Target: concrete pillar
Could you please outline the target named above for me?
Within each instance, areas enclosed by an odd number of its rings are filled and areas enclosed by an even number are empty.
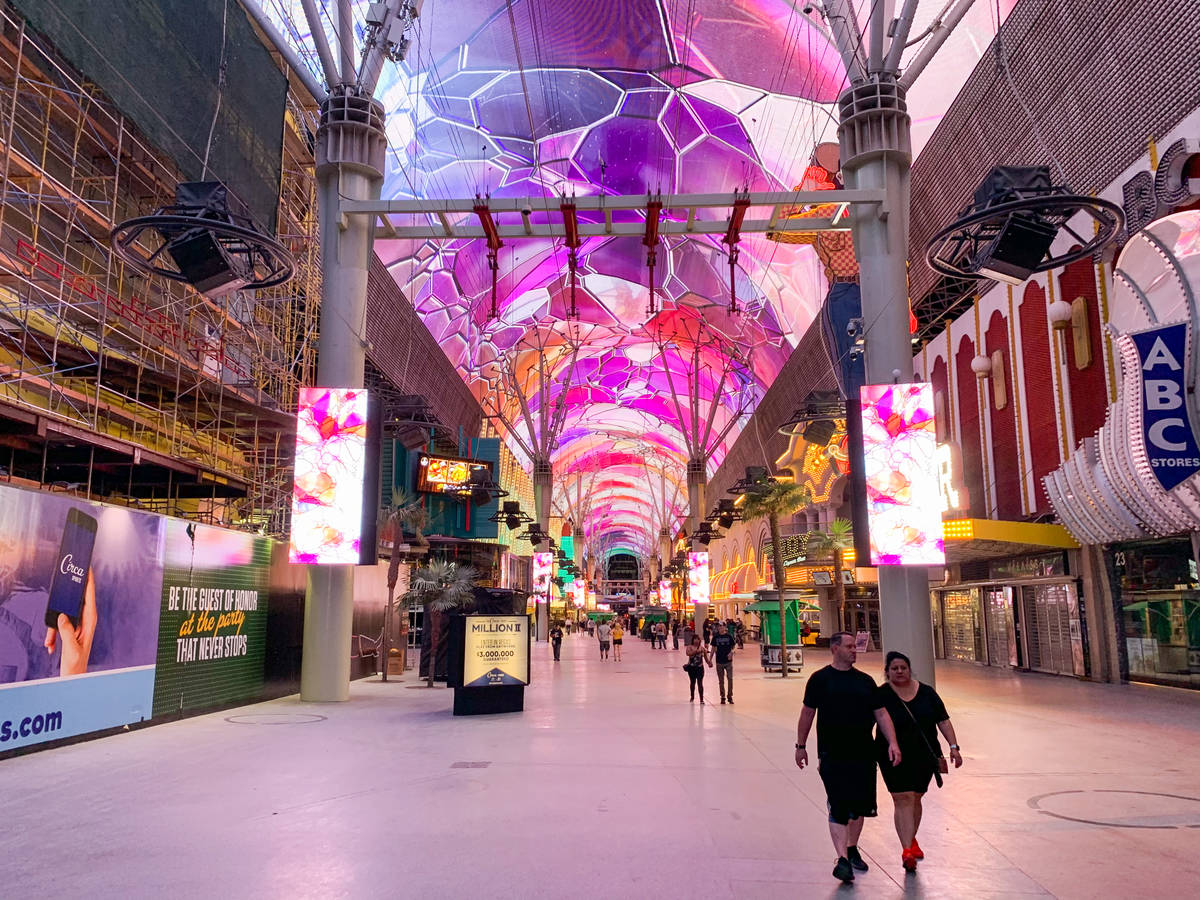
[[[318,207],[323,273],[317,382],[321,387],[360,388],[364,385],[367,274],[372,251],[374,220],[368,216],[340,217],[340,199],[377,200],[381,193],[386,146],[383,106],[371,99],[355,96],[343,86],[333,90],[323,105],[316,149]],[[348,699],[355,570],[350,566],[310,566],[307,579],[300,698],[309,701],[339,701]]]
[[[850,86],[839,98],[841,163],[845,187],[852,189],[885,189],[888,198],[884,208],[856,204],[851,215],[855,252],[859,262],[864,329],[866,384],[900,383],[913,381],[913,356],[910,336],[907,279],[908,228],[910,212],[911,141],[904,89],[896,82],[895,72],[882,72],[874,80]],[[901,650],[911,658],[915,678],[934,684],[934,658],[927,568],[923,567],[881,566],[878,570],[883,644],[885,650]]]

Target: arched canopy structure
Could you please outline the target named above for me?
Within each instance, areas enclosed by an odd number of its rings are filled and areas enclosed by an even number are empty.
[[[385,66],[376,95],[386,109],[390,147],[384,199],[540,198],[523,217],[528,227],[558,221],[563,198],[632,195],[794,190],[809,175],[816,145],[835,139],[834,103],[848,80],[826,20],[797,0],[579,0],[426,0],[403,62]],[[555,473],[593,473],[584,531],[606,537],[606,547],[652,553],[660,527],[674,528],[686,510],[687,492],[664,499],[645,472],[648,457],[681,486],[699,420],[713,445],[702,448],[710,473],[720,464],[743,424],[820,308],[827,287],[825,270],[811,247],[748,233],[732,244],[718,235],[665,235],[649,246],[635,237],[582,237],[573,248],[562,239],[526,238],[497,246],[469,238],[376,240],[376,252],[522,459],[548,452]],[[961,46],[909,96],[919,134],[940,116],[1013,0],[998,9],[981,7],[966,19]],[[317,69],[300,0],[259,0]],[[648,210],[579,211],[579,222],[645,223]],[[943,4],[921,3],[911,34],[923,35]],[[333,31],[335,2],[315,0]],[[360,36],[367,3],[354,0],[355,27]],[[856,1],[843,6],[864,22],[868,6]],[[712,208],[697,215],[723,221],[730,210]],[[683,219],[686,211],[663,209],[663,219]],[[850,24],[851,37],[862,43],[862,28]],[[834,188],[832,172],[815,180]]]

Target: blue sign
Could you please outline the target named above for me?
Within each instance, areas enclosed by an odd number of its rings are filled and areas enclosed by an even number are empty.
[[[1141,405],[1143,442],[1152,471],[1164,490],[1170,491],[1200,470],[1200,451],[1190,421],[1187,406],[1188,389],[1187,372],[1189,341],[1189,326],[1186,322],[1149,329],[1129,335],[1136,347],[1142,379]]]

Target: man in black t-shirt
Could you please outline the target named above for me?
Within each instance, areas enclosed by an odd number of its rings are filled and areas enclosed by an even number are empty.
[[[854,869],[864,873],[869,868],[856,847],[865,817],[876,815],[876,767],[872,728],[876,723],[888,744],[888,754],[894,766],[901,760],[892,720],[881,702],[874,679],[853,667],[856,657],[854,637],[846,631],[831,635],[830,646],[833,659],[831,664],[813,673],[807,684],[797,730],[795,762],[802,770],[808,763],[806,742],[815,717],[817,724],[818,769],[827,793],[830,834],[839,856],[832,875],[846,883],[854,881]]]
[[[552,645],[553,653],[553,657],[555,661],[559,661],[564,632],[560,625],[556,623],[549,634]]]
[[[733,636],[728,633],[728,627],[724,622],[720,622],[717,627],[717,633],[711,640],[711,646],[715,652],[715,663],[721,696],[721,704],[733,704],[733,677],[732,654],[736,642]]]

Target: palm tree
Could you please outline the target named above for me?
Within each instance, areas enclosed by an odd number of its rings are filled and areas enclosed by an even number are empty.
[[[808,547],[811,551],[832,553],[834,570],[833,579],[836,608],[839,612],[844,608],[845,588],[842,579],[842,561],[843,551],[854,547],[854,535],[852,521],[842,518],[835,518],[825,531],[814,532],[809,536]],[[822,623],[822,632],[825,632],[825,623]],[[829,623],[829,627],[833,630],[833,623]]]
[[[401,600],[405,602],[421,602],[424,609],[424,626],[430,632],[430,650],[428,687],[433,687],[438,649],[441,613],[466,606],[473,598],[473,590],[477,573],[473,567],[439,560],[435,560],[425,567],[418,569],[413,576],[410,589]]]
[[[383,633],[382,651],[383,657],[382,680],[387,681],[390,654],[393,613],[395,606],[395,591],[403,555],[399,550],[404,531],[412,531],[415,536],[411,543],[419,548],[428,548],[429,544],[423,534],[423,528],[428,526],[428,516],[422,501],[399,490],[394,490],[392,502],[384,517],[384,526],[381,530],[381,539],[391,538],[392,547],[387,577],[388,596]],[[406,669],[407,645],[406,641],[401,648],[401,670]],[[407,602],[401,597],[401,621],[407,621]]]
[[[811,503],[811,495],[807,489],[790,480],[775,480],[757,482],[746,494],[742,514],[745,521],[767,518],[772,542],[772,559],[775,583],[779,605],[782,677],[788,677],[788,664],[786,650],[786,605],[784,597],[785,576],[781,549],[780,518],[791,515]]]

